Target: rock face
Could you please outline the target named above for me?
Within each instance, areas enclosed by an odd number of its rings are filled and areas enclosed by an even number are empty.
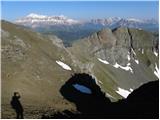
[[[123,65],[128,61],[126,56],[136,58],[136,51],[142,52],[147,51],[154,52],[158,53],[158,49],[156,44],[154,44],[154,40],[156,40],[156,36],[153,35],[153,34],[140,30],[125,28],[120,28],[113,31],[113,32],[109,29],[105,29],[101,31],[94,34],[88,38],[87,38],[83,41],[86,42],[86,41],[90,43],[89,49],[88,53],[89,52],[102,59],[104,59],[112,63],[119,61],[120,64]],[[88,49],[87,47],[86,49]]]
[[[61,111],[65,109],[76,109],[74,104],[64,99],[60,92],[60,89],[71,76],[75,73],[86,73],[93,77],[96,83],[104,94],[106,96],[112,101],[117,101],[120,99],[125,98],[135,89],[147,82],[157,80],[158,78],[158,57],[159,55],[158,36],[155,34],[141,30],[126,28],[119,28],[112,30],[108,29],[104,29],[85,38],[77,41],[73,43],[72,47],[65,48],[61,40],[55,36],[45,36],[22,27],[2,20],[2,31],[1,29],[2,37],[2,118],[12,118],[12,111],[9,105],[13,92],[20,92],[23,104],[26,109],[30,109],[30,105],[38,110],[43,112],[44,108],[52,107],[57,110]],[[31,118],[31,116],[26,116],[27,118]]]
[[[68,48],[71,52],[80,63],[78,68],[81,68],[81,71],[84,71],[90,74],[97,79],[97,82],[101,87],[103,91],[107,91],[107,96],[109,93],[111,99],[119,97],[116,91],[118,87],[122,88],[130,92],[131,89],[134,89],[145,83],[149,81],[155,80],[157,79],[156,72],[156,67],[158,64],[158,57],[157,36],[151,33],[141,30],[126,28],[118,28],[112,31],[109,29],[105,29],[79,41],[75,42],[71,48]],[[92,68],[89,69],[82,67],[92,63]],[[76,62],[75,65],[79,65]]]

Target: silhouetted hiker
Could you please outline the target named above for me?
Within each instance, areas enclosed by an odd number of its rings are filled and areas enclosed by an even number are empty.
[[[17,117],[15,118],[19,119],[19,118],[23,119],[23,108],[19,100],[20,98],[20,94],[18,92],[14,92],[14,96],[12,97],[11,104],[12,108],[16,110],[15,111],[17,115]]]

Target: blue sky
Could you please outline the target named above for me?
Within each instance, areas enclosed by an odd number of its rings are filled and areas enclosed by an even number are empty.
[[[2,8],[2,19],[13,21],[17,19],[25,16],[29,14],[30,13],[34,13],[48,15],[60,15],[62,14],[70,18],[77,19],[86,20],[94,18],[101,18],[114,17],[131,18],[129,17],[142,19],[151,18],[158,19],[158,1],[132,1],[118,1],[100,1],[102,2],[94,1],[87,2],[85,1],[76,2],[67,1],[69,2],[62,1],[58,2],[48,1],[20,1],[3,1],[1,2]]]

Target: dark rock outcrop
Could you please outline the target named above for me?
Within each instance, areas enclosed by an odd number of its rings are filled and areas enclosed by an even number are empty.
[[[158,118],[159,110],[158,108],[159,104],[159,82],[157,81],[148,83],[143,85],[139,88],[135,90],[129,95],[127,99],[124,99],[117,102],[112,102],[106,97],[105,96],[103,92],[102,93],[92,77],[86,74],[75,74],[74,76],[67,81],[65,85],[64,84],[60,90],[61,94],[68,100],[76,104],[78,112],[77,113],[69,112],[64,114],[64,112],[55,114],[51,117],[48,116],[48,118],[59,118],[110,118]],[[76,83],[82,84],[88,87],[92,90],[92,94],[90,95],[82,93],[78,91],[72,86],[75,82]],[[47,115],[42,117],[47,118]]]

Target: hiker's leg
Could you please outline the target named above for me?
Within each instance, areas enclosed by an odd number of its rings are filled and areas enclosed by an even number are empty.
[[[21,115],[21,119],[24,119],[23,114],[23,112],[21,112],[20,115]]]
[[[15,118],[19,119],[19,115],[20,115],[19,111],[16,111],[16,113],[17,117]]]

